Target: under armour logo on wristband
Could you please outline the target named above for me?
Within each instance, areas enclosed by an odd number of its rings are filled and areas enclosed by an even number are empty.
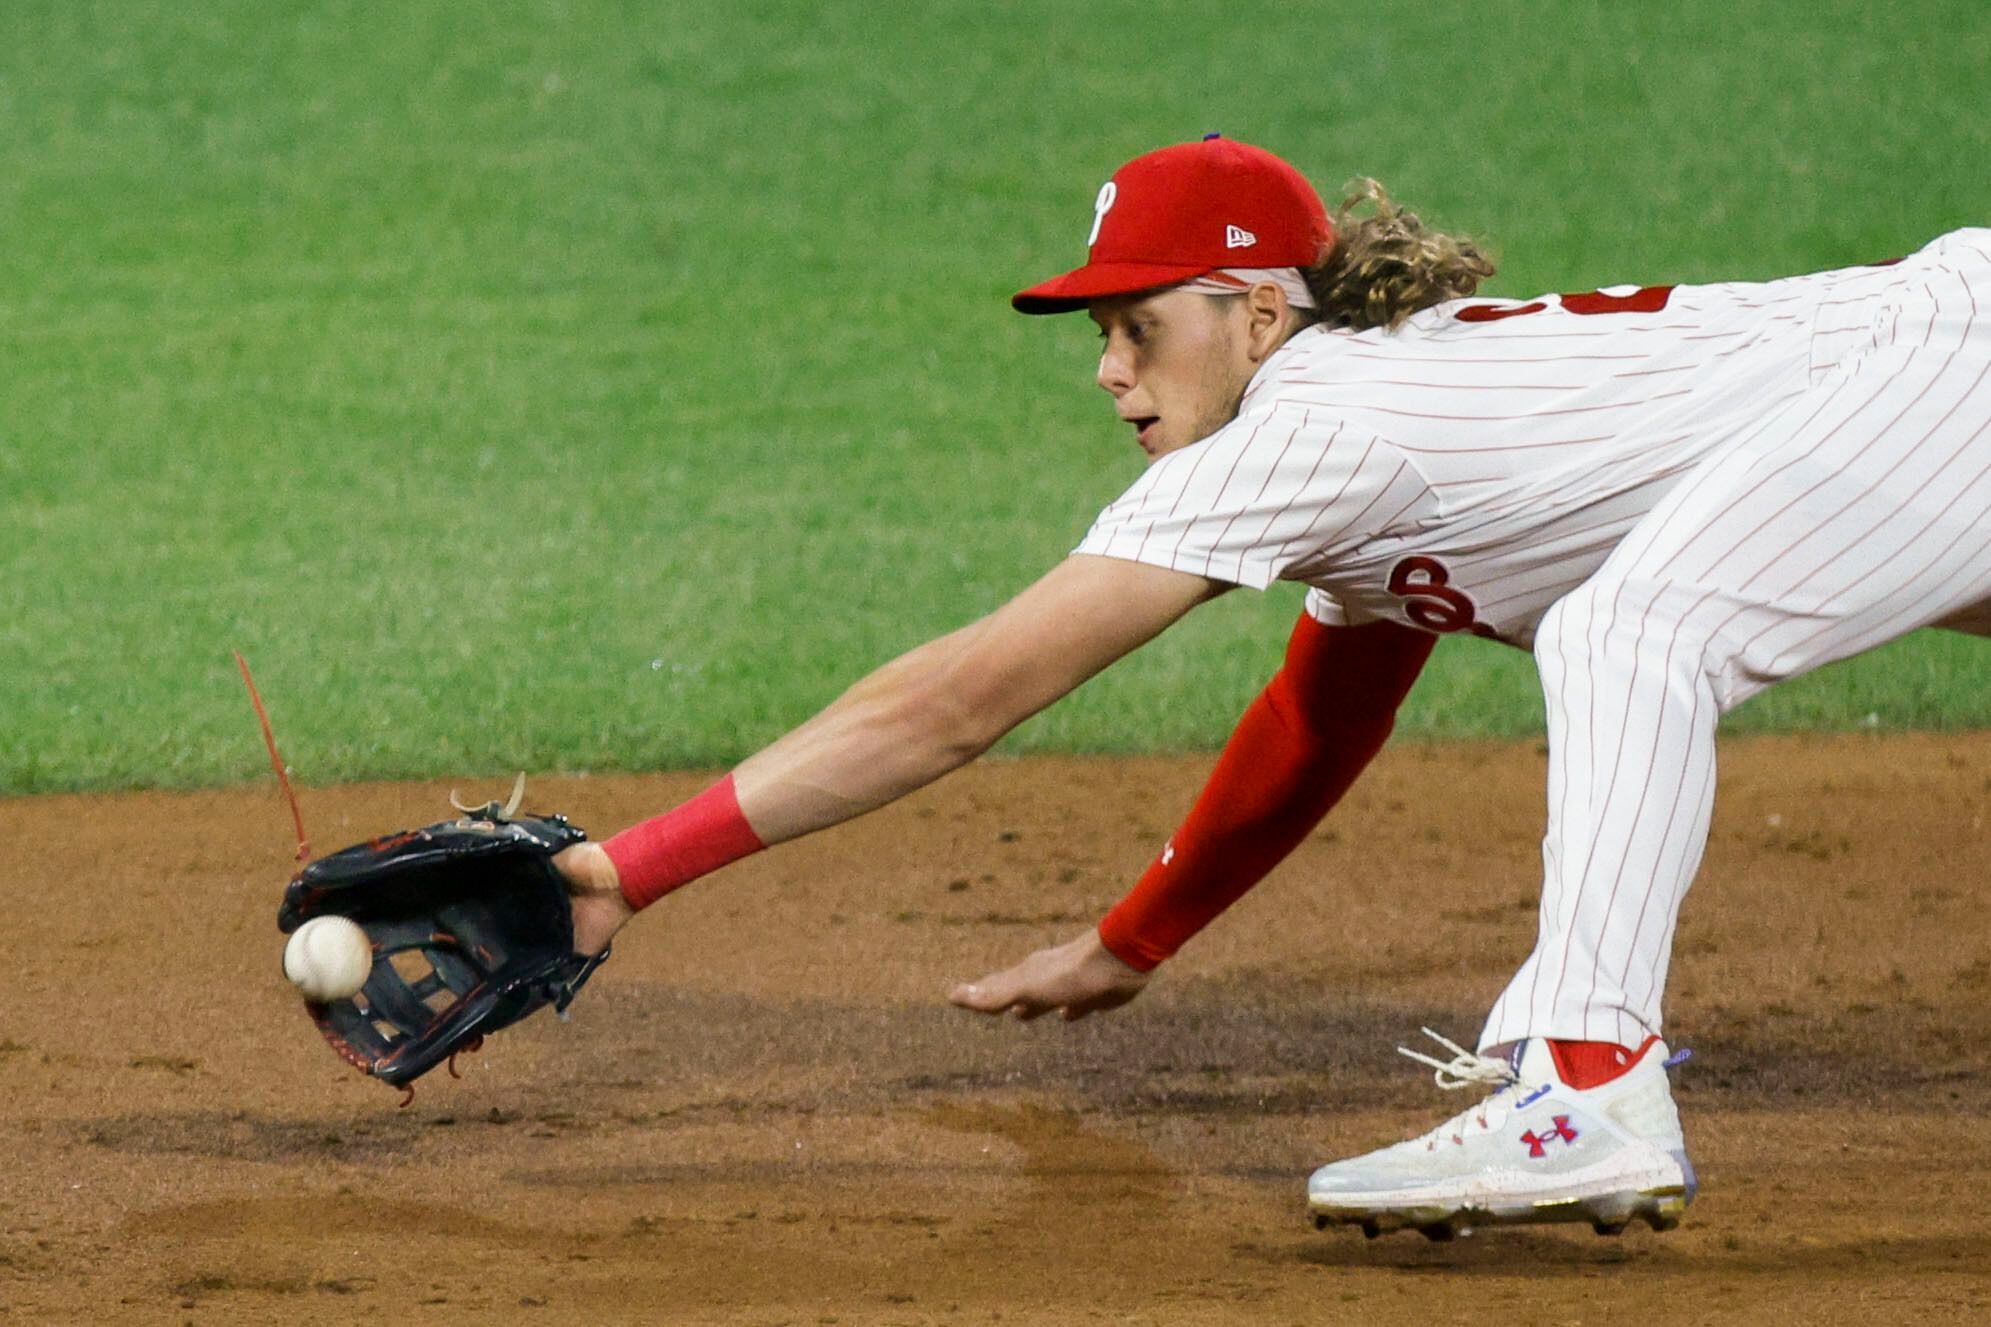
[[[1172,861],[1175,851],[1171,840],[1165,844],[1160,860],[1162,865],[1166,866]]]

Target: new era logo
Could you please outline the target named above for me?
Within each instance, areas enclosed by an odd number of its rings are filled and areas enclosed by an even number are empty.
[[[1257,238],[1254,233],[1235,225],[1226,225],[1225,245],[1227,249],[1249,247],[1257,243]]]

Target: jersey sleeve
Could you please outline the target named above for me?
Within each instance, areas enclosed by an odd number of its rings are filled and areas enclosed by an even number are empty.
[[[1329,560],[1338,544],[1357,542],[1382,529],[1428,489],[1394,446],[1298,403],[1278,403],[1242,416],[1205,440],[1162,457],[1120,498],[1102,512],[1075,552],[1135,561],[1262,590],[1278,579],[1302,579],[1306,568]]]
[[[1133,889],[1101,921],[1098,934],[1107,949],[1136,970],[1151,970],[1250,889],[1297,846],[1358,777],[1386,740],[1399,707],[1435,644],[1436,636],[1392,623],[1332,630],[1304,613],[1294,627],[1283,666],[1241,720],[1189,815]]]

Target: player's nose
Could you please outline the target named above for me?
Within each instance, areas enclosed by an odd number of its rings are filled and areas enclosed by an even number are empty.
[[[1124,351],[1110,345],[1101,354],[1096,375],[1097,384],[1116,398],[1122,396],[1134,386],[1131,359]]]

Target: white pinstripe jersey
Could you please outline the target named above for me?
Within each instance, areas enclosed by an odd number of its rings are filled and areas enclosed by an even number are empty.
[[[1307,328],[1274,353],[1252,379],[1237,418],[1212,436],[1161,458],[1099,517],[1076,551],[1149,563],[1262,589],[1279,578],[1309,584],[1307,611],[1329,625],[1389,619],[1434,631],[1470,630],[1527,647],[1546,608],[1591,575],[1620,539],[1684,474],[1860,351],[1902,331],[1889,325],[1890,293],[1911,278],[1919,255],[1896,266],[1851,268],[1768,282],[1644,288],[1518,300],[1458,300],[1418,313],[1397,331]]]

